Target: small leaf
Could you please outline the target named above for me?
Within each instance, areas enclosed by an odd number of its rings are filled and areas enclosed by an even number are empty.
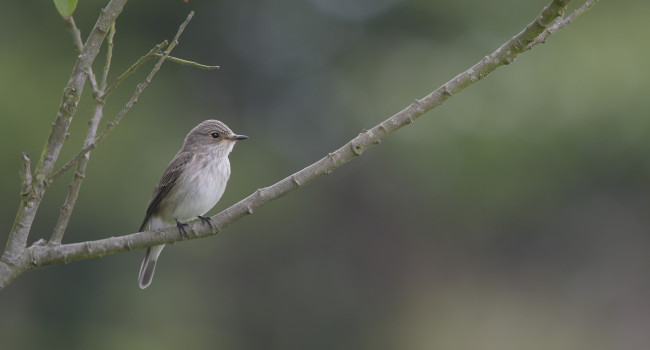
[[[62,17],[67,19],[68,18],[72,15],[76,8],[78,0],[53,0],[56,7],[58,11]]]

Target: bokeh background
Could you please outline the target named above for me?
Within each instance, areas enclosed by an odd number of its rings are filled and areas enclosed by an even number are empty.
[[[650,74],[647,18],[649,1],[604,1],[547,41],[464,91],[325,178],[268,205],[211,238],[177,244],[164,250],[153,284],[142,292],[135,283],[144,250],[26,272],[0,293],[0,341],[3,349],[642,349],[650,349],[650,125],[648,101]],[[233,175],[223,198],[211,214],[317,160],[367,128],[372,127],[469,67],[522,29],[548,1],[343,0],[217,1],[131,1],[117,21],[112,79],[156,44],[172,37],[191,9],[197,11],[173,55],[223,67],[209,72],[167,62],[124,121],[92,155],[83,188],[63,242],[77,242],[136,232],[153,187],[189,129],[204,119],[217,118],[252,139],[238,144],[231,156]],[[0,240],[3,247],[19,202],[20,151],[38,159],[75,59],[69,34],[51,2],[3,1],[0,7],[0,165]],[[71,177],[70,173],[51,188],[41,206],[30,241],[50,236]],[[59,162],[68,160],[81,145],[92,106],[87,88]],[[153,65],[152,61],[122,86],[107,102],[105,122],[112,120]],[[80,1],[75,17],[84,37],[89,32],[104,1]],[[94,70],[103,67],[103,50]]]

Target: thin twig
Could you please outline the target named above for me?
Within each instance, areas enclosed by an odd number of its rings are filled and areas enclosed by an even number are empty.
[[[213,66],[201,64],[196,62],[183,59],[172,56],[168,56],[167,60],[184,65],[190,66],[201,69],[210,70],[215,70],[220,68],[220,66]],[[159,53],[154,54],[155,57],[162,57],[163,54]]]
[[[143,56],[134,64],[115,80],[115,81],[106,91],[105,95],[109,95],[116,87],[130,75],[135,72],[135,70],[150,59],[156,57],[160,58],[165,54],[160,52],[167,46],[167,41],[164,41],[163,43],[156,45],[153,49]],[[168,55],[167,60],[184,65],[190,66],[201,69],[210,70],[215,70],[220,68],[220,66],[214,66],[201,64],[196,62],[183,59]]]
[[[92,150],[98,145],[94,142],[86,146],[74,156],[59,169],[53,173],[49,176],[48,181],[50,183],[62,175],[73,166],[79,162],[83,158],[85,154]]]
[[[71,16],[69,17],[64,17],[65,23],[66,21],[66,26],[71,35],[72,35],[74,48],[78,54],[81,54],[84,46],[81,36],[81,33],[76,24],[73,17]],[[88,79],[94,98],[97,98],[100,94],[99,87],[92,69],[92,66],[89,65],[86,72]]]
[[[113,39],[116,31],[115,28],[115,23],[113,23],[110,29],[109,33],[107,37],[107,52],[105,65],[103,71],[101,83],[101,90],[103,95],[106,89],[107,85],[107,78],[111,63],[112,59],[113,46],[114,44]],[[101,97],[105,100],[105,95]]]
[[[168,41],[166,40],[153,47],[148,53],[141,57],[130,67],[115,80],[105,91],[104,96],[106,97],[123,81],[136,71],[138,67],[139,67],[151,58],[156,56],[154,55],[160,51],[168,45]]]

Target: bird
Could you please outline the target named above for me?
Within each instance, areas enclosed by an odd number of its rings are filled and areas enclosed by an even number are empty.
[[[166,167],[160,180],[154,190],[146,210],[144,219],[140,227],[140,232],[176,226],[181,236],[187,237],[186,226],[186,221],[197,217],[204,223],[212,226],[211,220],[203,215],[214,207],[224,193],[231,171],[228,157],[237,141],[248,139],[248,136],[235,134],[226,124],[217,120],[205,120],[192,129],[187,135],[181,148]],[[139,287],[144,290],[151,284],[158,258],[165,245],[156,245],[148,248],[138,276]]]

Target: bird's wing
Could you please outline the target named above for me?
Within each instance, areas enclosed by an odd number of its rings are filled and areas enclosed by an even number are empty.
[[[183,172],[186,166],[193,158],[194,154],[190,152],[181,152],[175,156],[173,160],[169,163],[164,172],[163,176],[154,190],[146,211],[145,217],[139,231],[143,231],[151,218],[158,210],[161,202],[175,186],[177,180]]]

